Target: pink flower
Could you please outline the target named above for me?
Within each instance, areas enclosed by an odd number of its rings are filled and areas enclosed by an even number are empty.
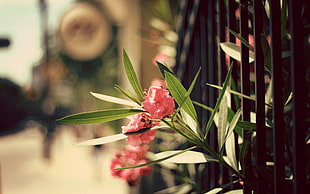
[[[151,86],[148,91],[147,96],[144,97],[145,102],[142,102],[142,105],[145,110],[151,114],[151,118],[156,119],[161,119],[168,115],[173,113],[174,111],[175,105],[173,97],[169,96],[169,91],[160,87],[152,86]]]
[[[153,127],[159,125],[159,122],[155,122],[150,119],[150,115],[147,113],[139,113],[139,114],[128,117],[131,120],[127,126],[122,126],[122,132],[124,133],[137,132],[141,130]],[[127,139],[130,144],[134,146],[137,146],[143,144],[147,144],[155,138],[156,130],[149,130],[149,131],[138,133],[140,134],[129,135]]]
[[[141,176],[145,176],[149,174],[150,174],[151,170],[152,170],[150,166],[145,166],[137,168],[126,169],[120,170],[112,170],[115,168],[119,168],[138,165],[147,163],[148,162],[146,158],[145,153],[149,150],[149,146],[146,145],[140,146],[135,147],[130,145],[127,145],[127,146],[123,148],[122,152],[117,152],[115,153],[115,157],[116,158],[112,159],[110,169],[111,167],[111,174],[116,177],[119,177],[125,180],[131,186],[137,185],[139,183],[139,179]]]
[[[128,136],[127,139],[130,144],[134,146],[138,146],[142,144],[147,144],[149,143],[155,138],[156,130],[149,130],[151,131],[144,132],[140,134]]]

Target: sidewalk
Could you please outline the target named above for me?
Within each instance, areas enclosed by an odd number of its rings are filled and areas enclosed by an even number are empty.
[[[92,147],[83,147],[73,145],[76,141],[72,135],[66,130],[62,130],[58,136],[54,145],[53,154],[53,159],[48,163],[42,159],[42,136],[37,129],[30,129],[16,134],[0,137],[0,165],[1,169],[0,174],[0,194],[100,194],[108,193],[119,194],[128,194],[129,190],[126,183],[120,179],[112,177],[109,170],[110,160],[113,156],[113,150],[111,146],[105,147],[103,152],[97,160],[92,155]]]

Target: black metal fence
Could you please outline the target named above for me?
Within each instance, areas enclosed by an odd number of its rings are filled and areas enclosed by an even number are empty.
[[[243,169],[246,177],[256,183],[254,190],[258,193],[309,193],[309,141],[309,94],[309,58],[310,36],[309,29],[310,19],[309,15],[310,9],[309,1],[293,0],[238,0],[181,0],[177,26],[177,31],[179,38],[177,45],[177,52],[175,72],[187,88],[199,67],[202,67],[200,82],[196,87],[191,97],[195,100],[212,107],[216,102],[219,90],[206,85],[206,83],[221,85],[230,64],[234,64],[233,75],[232,77],[236,87],[234,88],[243,94],[255,97],[255,102],[241,97],[236,101],[232,95],[231,106],[235,111],[237,107],[242,106],[242,119],[249,122],[254,112],[256,122],[256,130],[253,134],[243,130],[243,141],[251,144],[246,155],[240,162],[248,168]],[[210,163],[206,165],[203,182],[204,189],[208,190],[227,183],[233,180],[228,171],[219,165]],[[250,47],[245,44],[241,43],[241,54],[240,61],[228,57],[221,48],[219,42],[237,42],[241,38],[236,38],[235,32],[252,45],[255,58],[254,62],[249,62],[249,56],[252,52]],[[217,147],[216,127],[214,125],[209,134],[210,145]],[[203,109],[199,109],[201,124],[206,123],[209,113]],[[244,193],[252,193],[252,189],[244,185],[243,189]],[[268,88],[271,89],[271,100],[268,99]],[[267,106],[268,102],[272,106]]]

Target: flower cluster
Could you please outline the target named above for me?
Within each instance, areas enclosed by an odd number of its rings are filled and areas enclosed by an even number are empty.
[[[122,126],[122,131],[124,134],[128,134],[133,132],[137,132],[145,129],[146,130],[152,127],[159,125],[159,122],[154,122],[150,119],[150,115],[147,113],[142,113],[128,117],[130,121],[127,126]],[[127,139],[130,144],[134,146],[138,146],[142,144],[147,144],[154,139],[156,132],[156,130],[150,130],[139,134],[129,135]]]
[[[145,102],[142,102],[142,105],[145,110],[151,114],[151,118],[156,119],[161,119],[168,115],[173,113],[174,111],[175,106],[173,97],[169,96],[169,91],[160,87],[153,86],[151,87],[150,87],[148,91],[147,96],[144,97]]]
[[[115,157],[112,161],[111,167],[113,176],[117,176],[127,181],[129,185],[136,185],[139,181],[139,177],[148,174],[152,169],[148,166],[138,168],[134,168],[118,170],[112,170],[115,168],[119,168],[139,165],[147,162],[145,155],[149,148],[148,144],[155,138],[156,130],[150,130],[150,128],[154,127],[159,125],[159,119],[162,119],[170,114],[174,112],[175,105],[173,97],[169,96],[169,91],[161,87],[151,86],[148,91],[146,95],[142,104],[143,109],[148,112],[144,112],[128,117],[130,121],[126,126],[122,126],[122,130],[123,134],[129,135],[127,139],[130,144],[124,148],[123,153],[117,152]]]
[[[118,152],[118,150],[115,154],[115,158],[113,159],[112,160],[110,168],[112,169],[125,167],[139,165],[146,163],[147,161],[145,154],[149,149],[149,146],[145,144],[146,145],[140,146],[136,146],[128,145],[123,148],[122,152]],[[144,167],[126,169],[118,170],[112,170],[111,173],[114,176],[119,177],[127,181],[127,183],[131,186],[133,186],[139,183],[139,177],[142,176],[148,175],[151,171],[151,167],[149,166],[142,166]]]
[[[175,105],[173,97],[169,96],[169,91],[160,87],[155,86],[151,86],[148,91],[146,96],[144,97],[144,101],[142,102],[142,106],[147,113],[144,112],[133,116],[128,117],[130,121],[127,126],[122,126],[122,133],[126,134],[134,132],[140,132],[146,129],[146,132],[139,133],[134,135],[130,135],[127,139],[130,144],[134,146],[138,146],[142,144],[147,144],[154,139],[157,130],[147,130],[150,128],[159,125],[158,119],[161,119],[174,112]]]

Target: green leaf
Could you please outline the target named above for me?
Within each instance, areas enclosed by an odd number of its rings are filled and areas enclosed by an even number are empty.
[[[287,17],[287,0],[282,0],[281,16],[281,40],[283,40],[285,36],[286,31]]]
[[[251,147],[251,142],[248,140],[244,139],[244,140],[241,146],[240,151],[239,157],[239,161],[243,161],[248,151],[249,147],[250,145]],[[247,132],[247,134],[244,135],[247,135],[249,133],[251,133],[251,132]]]
[[[235,142],[235,138],[234,135],[231,135],[226,139],[225,146],[227,157],[224,157],[224,159],[234,170],[238,171],[238,166],[236,158]]]
[[[226,89],[229,83],[231,76],[233,65],[231,65],[229,70],[226,76],[223,86],[223,88],[217,100],[217,102],[214,109],[213,110],[211,115],[206,126],[205,138],[204,138],[205,140],[207,136],[213,121],[214,121],[214,118],[217,113],[221,102],[223,97],[224,97]]]
[[[224,95],[224,97],[220,105],[219,109],[218,118],[218,122],[217,126],[218,130],[218,146],[219,150],[221,150],[223,145],[224,145],[225,141],[226,132],[228,128],[228,106],[226,97]]]
[[[270,5],[268,1],[265,1],[264,11],[267,17],[268,20],[270,17]]]
[[[114,103],[123,105],[133,107],[137,107],[140,105],[136,103],[128,100],[126,100],[119,98],[115,97],[102,94],[98,94],[98,93],[91,92],[92,95],[97,98],[101,100]]]
[[[230,122],[228,131],[225,138],[225,146],[227,157],[227,163],[233,168],[237,171],[238,171],[238,165],[236,155],[235,142],[235,138],[233,132],[241,115],[241,109],[238,109],[231,122]]]
[[[122,133],[109,136],[92,139],[81,142],[76,144],[77,145],[89,146],[90,145],[100,145],[114,142],[115,141],[121,140],[126,138],[130,136],[132,136],[143,133],[147,131],[152,130],[163,128],[166,128],[162,126],[154,126],[156,127],[149,128],[145,128],[141,129],[138,131],[134,132]]]
[[[136,109],[107,109],[109,110],[104,110],[88,112],[80,113],[67,116],[57,120],[58,121],[65,123],[72,124],[87,124],[100,123],[107,122],[123,118],[128,116],[137,114],[144,111]]]
[[[127,97],[134,102],[135,102],[140,105],[141,105],[141,101],[134,96],[133,94],[128,91],[125,91],[124,89],[117,85],[115,85],[115,89],[119,91],[119,92],[123,94]]]
[[[230,93],[237,95],[240,97],[242,97],[253,101],[257,100],[255,98],[248,96],[233,90],[229,90]],[[207,85],[221,90],[223,89],[223,87],[212,84],[206,83]]]
[[[241,46],[234,44],[236,43],[227,42],[224,42],[220,43],[220,46],[225,53],[236,60],[241,61]],[[249,63],[252,63],[255,59],[254,53],[253,52],[249,52]]]
[[[270,73],[272,72],[271,69],[271,53],[268,41],[267,40],[265,35],[260,35],[262,36],[261,41],[263,51],[264,59],[264,69]]]
[[[199,134],[198,131],[199,130],[197,121],[195,120],[185,112],[183,108],[181,108],[180,113],[181,111],[182,118],[183,120],[190,129],[191,130],[195,132],[197,134]]]
[[[170,156],[174,155],[176,156],[174,156],[164,161],[174,163],[181,164],[188,163],[186,164],[195,163],[202,163],[213,162],[217,162],[219,161],[210,156],[206,154],[200,152],[194,151],[188,151],[180,154],[178,154],[179,152],[182,150],[175,150],[171,151],[166,151],[159,153],[155,154],[155,158],[156,160]],[[177,154],[177,155],[174,154]]]
[[[194,133],[191,129],[187,129],[186,126],[180,126],[180,124],[172,122],[171,119],[162,119],[162,122],[172,129],[176,131],[178,133],[184,137],[189,141],[195,144],[196,144],[199,142],[197,141],[199,138],[196,133]]]
[[[197,114],[193,104],[189,96],[187,95],[189,95],[186,90],[183,86],[174,75],[168,72],[165,72],[165,76],[168,88],[169,88],[171,94],[174,98],[177,103],[178,103],[179,107],[182,107],[186,113],[187,112],[193,119],[197,120]]]
[[[174,157],[178,155],[191,150],[197,148],[197,146],[195,146],[179,151],[178,152],[168,156],[154,160],[151,161],[143,164],[132,166],[125,167],[112,169],[115,170],[120,170],[127,169],[136,168],[140,167],[147,166],[159,163],[169,159],[170,158]]]
[[[230,91],[237,91],[237,88],[236,83],[233,77],[232,77],[230,81]],[[233,94],[233,98],[236,109],[240,108],[240,102],[238,96],[234,95]]]
[[[213,110],[213,108],[207,106],[196,101],[193,101],[193,105],[194,104],[209,111],[212,112]]]
[[[247,129],[249,130],[256,129],[256,125],[257,124],[246,121],[238,121],[236,128],[235,126],[235,131],[241,138],[242,136],[242,129]],[[228,107],[228,114],[227,118],[228,122],[231,122],[232,119],[235,114],[233,110],[232,109]],[[195,101],[194,100],[194,104],[195,104],[211,112],[213,111],[213,109],[209,107]],[[214,121],[217,126],[218,124],[218,114],[217,112],[214,118]]]
[[[240,42],[250,49],[253,53],[254,51],[254,47],[249,44],[247,40],[240,36],[239,34],[232,30],[228,28],[225,29],[228,29],[229,32],[233,34],[236,38],[240,40]]]
[[[256,100],[254,97],[248,96],[233,90],[229,90],[229,92],[240,97],[248,99],[253,101],[257,101]],[[212,84],[206,83],[206,85],[222,90],[223,88],[223,87]],[[266,106],[271,107],[271,105],[267,103],[266,102]]]
[[[163,77],[165,78],[165,71],[169,72],[169,73],[173,74],[173,73],[168,67],[161,63],[157,61],[156,62]]]
[[[113,135],[105,137],[98,138],[92,139],[78,143],[75,145],[87,146],[100,145],[110,143],[127,138],[128,136],[121,133],[119,134]]]
[[[132,64],[124,48],[123,50],[123,63],[126,74],[130,83],[132,87],[136,93],[140,101],[141,100],[142,102],[143,98],[143,90],[137,76],[135,72]]]
[[[233,132],[240,118],[241,114],[241,109],[238,109],[234,116],[229,125],[229,129],[228,130],[226,135],[225,133],[225,138],[227,138],[231,135],[232,135]]]
[[[265,114],[267,114],[268,110],[268,109],[272,108],[271,102],[272,104],[273,90],[273,82],[271,79],[270,82],[265,93]]]
[[[235,112],[230,108],[228,108],[228,120],[230,123],[235,115]],[[237,125],[235,128],[235,132],[241,137],[242,137],[242,127],[241,129],[238,125],[239,124],[240,120],[237,124]]]
[[[203,194],[216,194],[223,190],[223,188],[215,188],[211,190]]]
[[[249,130],[256,130],[256,124],[248,121],[238,121],[237,126],[238,127],[242,129]]]
[[[226,194],[243,194],[243,192],[244,194],[243,189],[236,189],[238,190],[233,190],[223,193]]]

